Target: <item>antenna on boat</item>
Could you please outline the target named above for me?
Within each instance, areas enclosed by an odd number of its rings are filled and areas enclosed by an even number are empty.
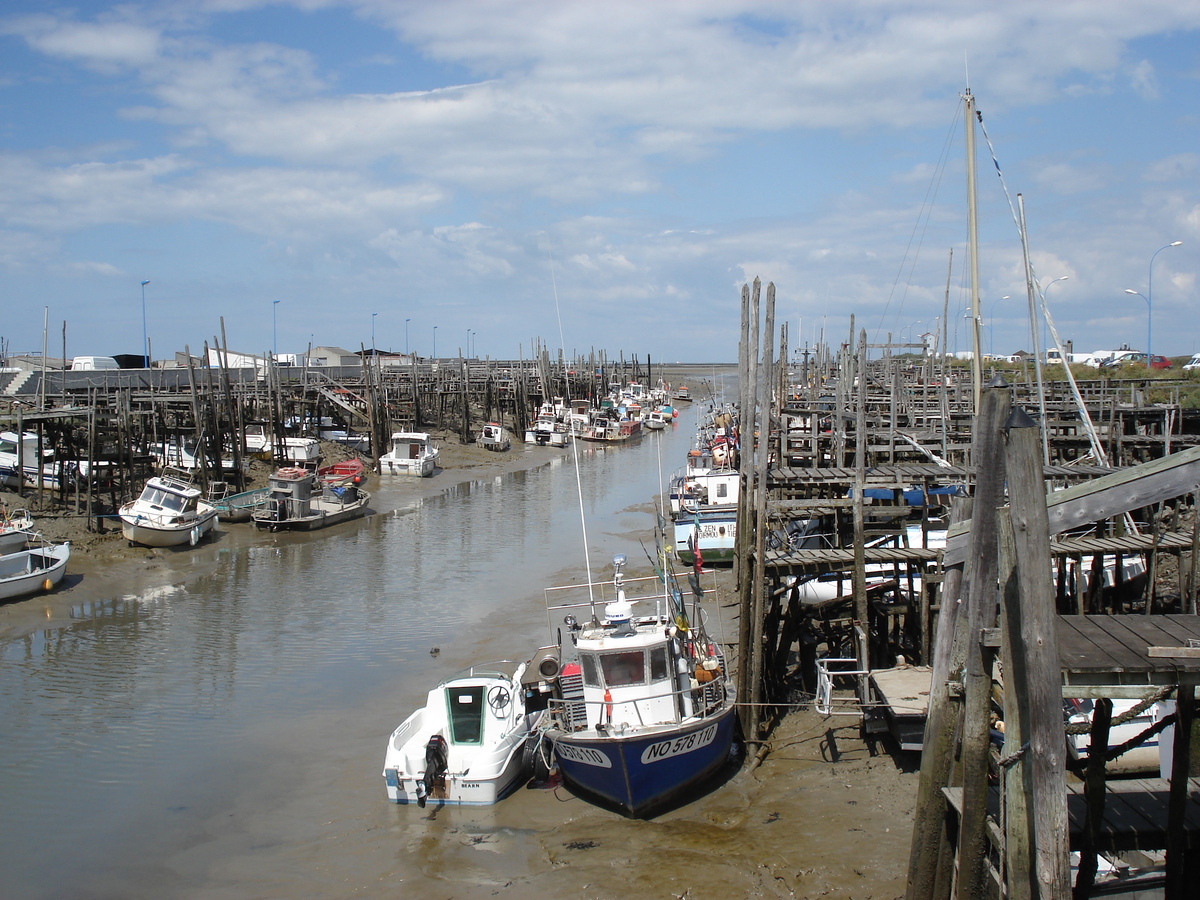
[[[597,620],[593,582],[587,533],[586,520],[583,497],[577,441],[573,426],[571,426],[571,439],[583,542],[589,599],[589,605],[593,621]],[[562,326],[561,314],[557,292],[554,262],[548,234],[547,235],[547,248],[552,284],[552,290],[560,339],[560,347],[565,355],[565,339]],[[569,375],[565,380],[565,394],[568,407],[570,409],[571,400]]]

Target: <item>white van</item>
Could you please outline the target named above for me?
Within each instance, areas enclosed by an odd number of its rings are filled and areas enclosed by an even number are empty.
[[[1184,364],[1182,368],[1189,371],[1197,369],[1200,369],[1200,354],[1196,354],[1191,357],[1188,362]]]
[[[121,368],[114,358],[105,356],[81,356],[73,358],[70,370],[113,370]]]

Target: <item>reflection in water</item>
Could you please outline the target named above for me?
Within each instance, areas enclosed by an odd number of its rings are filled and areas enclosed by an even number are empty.
[[[72,626],[36,633],[0,646],[0,869],[28,897],[75,896],[84,883],[99,896],[178,896],[220,877],[230,896],[258,895],[257,879],[286,885],[295,857],[320,821],[355,836],[387,806],[379,772],[384,737],[438,679],[469,663],[525,655],[545,640],[543,588],[566,574],[583,580],[578,497],[572,451],[529,448],[549,461],[536,470],[460,483],[419,504],[404,503],[404,483],[379,487],[399,509],[317,535],[279,535],[273,544],[233,550],[216,574],[114,601],[96,597],[80,604]],[[579,471],[592,565],[601,578],[614,551],[642,557],[628,535],[634,529],[652,541],[653,499],[661,483],[684,457],[693,428],[691,415],[675,429],[648,435],[634,446],[581,450]],[[256,863],[238,875],[225,860],[252,847]],[[322,888],[302,882],[304,894],[320,897]]]

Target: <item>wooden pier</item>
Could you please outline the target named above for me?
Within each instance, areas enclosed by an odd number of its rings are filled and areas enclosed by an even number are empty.
[[[967,367],[933,353],[906,354],[904,345],[872,344],[854,329],[839,351],[806,348],[799,366],[792,364],[786,329],[774,330],[774,289],[743,288],[739,411],[740,433],[758,438],[740,453],[743,482],[738,528],[740,698],[748,742],[764,746],[775,717],[811,697],[820,709],[837,689],[849,690],[867,735],[892,736],[900,746],[922,747],[908,898],[1091,896],[1098,852],[1121,845],[1165,850],[1165,897],[1183,897],[1193,876],[1197,798],[1190,768],[1199,646],[1196,565],[1200,555],[1200,412],[1186,404],[1190,379],[1036,378],[1031,365],[983,371],[987,384],[976,390]],[[1068,789],[1063,699],[1095,697],[1099,711],[1112,699],[1150,697],[1175,700],[1174,769],[1167,781],[1111,788],[1099,752],[1075,788]],[[812,603],[804,585],[827,573],[841,573],[833,598]],[[1004,815],[989,815],[989,782],[1004,784]],[[1092,724],[1095,746],[1107,748],[1108,724],[1100,711]],[[807,545],[780,547],[778,535],[809,534]],[[1073,876],[1067,859],[1073,839],[1083,859]],[[1005,751],[992,743],[997,720],[1005,727]],[[946,543],[933,547],[926,538],[940,527]],[[995,711],[998,676],[1003,681],[1002,706]],[[1156,642],[1178,656],[1156,658]],[[821,526],[788,529],[802,520]]]

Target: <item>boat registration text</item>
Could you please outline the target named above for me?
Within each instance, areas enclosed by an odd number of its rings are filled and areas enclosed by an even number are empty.
[[[560,741],[555,745],[555,752],[561,758],[574,762],[604,768],[612,768],[612,763],[609,757],[603,752],[594,748],[571,745]]]
[[[703,729],[675,739],[658,742],[650,745],[642,752],[641,759],[642,764],[654,762],[680,755],[705,747],[712,743],[716,736],[718,727],[715,723]]]

